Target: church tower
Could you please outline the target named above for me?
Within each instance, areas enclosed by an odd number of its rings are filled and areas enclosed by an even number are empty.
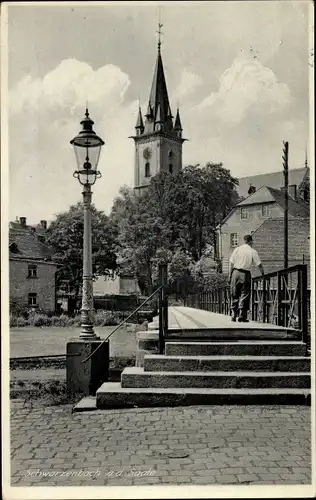
[[[161,53],[161,43],[160,38],[162,25],[159,23],[159,31],[158,52],[154,74],[146,113],[143,117],[140,107],[135,128],[136,132],[132,137],[135,142],[134,190],[141,195],[149,184],[152,177],[163,171],[174,175],[182,169],[182,144],[186,139],[182,139],[182,128],[179,110],[178,108],[175,120],[172,114],[168,96]]]

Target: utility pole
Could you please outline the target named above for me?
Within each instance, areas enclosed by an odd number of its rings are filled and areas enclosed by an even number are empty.
[[[166,263],[160,263],[159,266],[159,280],[162,287],[160,291],[159,302],[159,354],[163,354],[165,346],[165,340],[168,333],[168,271],[168,267]]]
[[[284,170],[283,168],[284,178],[284,194],[285,198],[284,219],[284,269],[288,269],[288,157],[289,143],[283,141],[284,146],[283,151],[283,164]]]

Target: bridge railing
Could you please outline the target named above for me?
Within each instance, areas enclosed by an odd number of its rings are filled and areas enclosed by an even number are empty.
[[[310,293],[308,289],[307,276],[307,264],[298,265],[260,276],[252,279],[251,310],[252,320],[264,323],[274,324],[285,327],[296,328],[302,332],[302,340],[310,345],[310,310],[309,301]]]
[[[268,323],[291,328],[296,328],[302,332],[302,339],[310,347],[310,292],[307,285],[307,264],[301,264],[289,268],[252,278],[251,309],[251,320],[263,323]],[[207,292],[198,293],[190,296],[185,300],[185,306],[197,308],[220,314],[230,315],[230,289],[229,285],[225,285]]]
[[[223,285],[219,287],[207,292],[202,292],[189,296],[185,301],[185,306],[190,307],[201,309],[216,313],[228,315],[230,314],[230,290],[229,285]]]

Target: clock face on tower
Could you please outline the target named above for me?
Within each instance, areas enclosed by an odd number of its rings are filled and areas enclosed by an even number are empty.
[[[151,158],[152,154],[152,153],[151,149],[147,147],[144,151],[143,154],[144,158],[147,160],[149,160]]]

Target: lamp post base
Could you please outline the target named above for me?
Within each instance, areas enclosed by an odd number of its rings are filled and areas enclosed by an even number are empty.
[[[94,328],[95,327],[91,324],[82,324],[81,327],[81,332],[79,336],[80,339],[91,340],[98,340],[101,338],[95,333]]]
[[[108,381],[109,373],[109,358],[110,354],[109,341],[104,342],[100,347],[101,341],[95,339],[91,340],[79,339],[71,339],[67,344],[67,367],[66,371],[67,379],[67,393],[69,397],[78,397],[91,395],[95,395],[96,391],[103,383]],[[98,350],[88,361],[83,361],[99,346]]]

